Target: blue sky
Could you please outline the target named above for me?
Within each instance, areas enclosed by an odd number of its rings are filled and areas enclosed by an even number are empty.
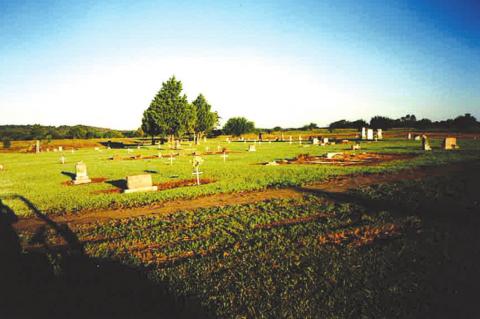
[[[337,119],[366,119],[379,114],[395,117],[411,114],[438,120],[469,112],[480,119],[480,1],[362,1],[348,0],[326,1],[87,1],[0,1],[0,124],[84,124],[132,130],[140,125],[141,115],[163,82],[173,74],[183,82],[185,92],[191,101],[202,92],[224,120],[232,116],[246,116],[261,127],[298,126],[311,122],[325,125]]]

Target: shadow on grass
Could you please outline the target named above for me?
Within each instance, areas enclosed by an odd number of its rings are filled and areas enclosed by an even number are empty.
[[[408,244],[415,248],[416,254],[408,269],[400,270],[415,274],[419,281],[418,303],[417,307],[423,309],[420,313],[416,313],[415,317],[434,318],[478,318],[480,314],[477,304],[478,287],[480,283],[480,274],[477,269],[480,262],[480,237],[478,233],[480,226],[480,165],[476,163],[465,164],[462,171],[447,176],[419,181],[402,182],[389,189],[389,185],[375,186],[365,193],[355,189],[348,192],[331,192],[300,187],[296,189],[306,194],[318,196],[337,203],[356,204],[362,207],[362,214],[373,214],[386,211],[399,218],[413,217],[421,221],[421,228],[418,234],[409,239]]]
[[[126,180],[124,179],[120,179],[116,180],[110,180],[105,182],[111,185],[120,189],[121,190],[125,190],[127,185],[126,184]]]
[[[0,196],[0,253],[2,257],[0,265],[0,318],[135,318],[188,318],[207,317],[206,312],[194,300],[180,300],[169,294],[167,285],[149,280],[144,269],[131,267],[106,258],[91,258],[86,255],[82,244],[66,224],[57,224],[41,212],[25,197],[17,195]],[[13,226],[17,219],[14,211],[6,204],[4,200],[18,200],[24,203],[36,217],[46,223],[33,237],[37,249],[23,251],[20,239]],[[51,229],[66,242],[65,249],[53,249],[46,240],[46,229]]]
[[[71,172],[63,171],[60,173],[62,174],[70,178],[72,179],[70,180],[74,180],[76,176],[77,175]]]

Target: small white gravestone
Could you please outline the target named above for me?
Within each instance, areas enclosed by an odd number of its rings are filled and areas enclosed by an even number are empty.
[[[373,129],[367,129],[367,140],[374,140],[374,133]]]
[[[291,146],[292,142],[292,136],[289,136],[289,143]]]
[[[3,171],[4,169],[4,165],[0,164],[0,171]]]
[[[72,154],[76,152],[75,151],[72,147],[71,152]]]
[[[162,156],[161,152],[158,152],[157,156],[158,158],[162,158]]]
[[[446,137],[443,142],[442,145],[443,149],[446,150],[458,149],[460,147],[457,145],[457,141],[456,137]]]
[[[283,143],[284,139],[284,134],[282,131],[281,136],[281,140]]]
[[[141,175],[137,175],[129,176],[126,177],[127,185],[127,189],[124,190],[124,193],[140,192],[151,191],[155,191],[159,188],[157,186],[153,186],[151,174],[141,174]]]
[[[318,145],[319,143],[319,139],[315,137],[315,138],[312,139],[312,144],[314,145]]]
[[[132,149],[128,148],[127,149],[127,153],[132,153]]]
[[[75,166],[76,172],[75,178],[73,182],[74,185],[89,183],[91,182],[91,179],[88,177],[86,164],[80,161],[81,162],[77,162]]]
[[[54,148],[53,151],[56,152],[58,151],[57,148]]]
[[[36,140],[36,153],[39,153],[40,151],[40,141],[38,140]]]
[[[256,148],[255,145],[251,144],[250,146],[249,144],[248,152],[256,152]]]
[[[412,134],[409,132],[407,136],[407,139],[410,140],[412,139]]]
[[[171,165],[173,165],[173,160],[175,160],[174,156],[172,155],[174,154],[170,154],[169,159],[170,166]]]
[[[141,149],[140,148],[140,145],[137,145],[137,150]]]
[[[60,162],[61,164],[65,164],[65,160],[66,160],[64,156],[61,156],[60,158]]]
[[[180,140],[175,140],[175,144],[174,145],[175,149],[181,149],[181,144]]]
[[[353,145],[352,145],[351,149],[354,150],[360,150],[361,149],[360,144],[355,144]]]
[[[264,165],[266,166],[277,166],[281,164],[277,163],[274,159],[274,161],[269,162]]]
[[[96,151],[99,151],[101,149],[98,147],[94,147],[95,152]]]
[[[361,132],[361,139],[363,140],[367,139],[367,137],[366,128],[364,127],[362,127]]]
[[[426,151],[430,151],[432,150],[428,140],[428,137],[426,135],[422,135],[422,150]]]
[[[302,137],[300,136],[299,135],[298,139],[300,146],[302,143]]]
[[[415,141],[420,141],[421,140],[421,136],[419,135],[415,135],[414,138]]]
[[[330,152],[326,154],[326,158],[328,159],[332,159],[336,156],[338,155],[342,155],[344,153],[338,152]]]
[[[208,137],[204,136],[204,143],[207,142],[207,138]]]
[[[329,143],[329,138],[327,137],[323,137],[322,139],[322,143],[325,144]]]
[[[205,148],[205,152],[209,152],[209,147],[207,145]]]
[[[217,151],[218,153],[221,149],[221,146],[219,145],[217,145]]]
[[[381,140],[382,138],[383,140],[383,133],[382,129],[377,129],[377,139]]]
[[[61,146],[59,146],[58,149],[58,151],[62,152],[63,151],[63,147]]]

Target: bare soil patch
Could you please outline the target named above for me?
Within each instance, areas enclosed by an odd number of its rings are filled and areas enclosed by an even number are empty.
[[[91,178],[91,182],[86,184],[79,184],[77,185],[72,182],[74,181],[66,181],[62,182],[62,185],[69,186],[79,186],[98,183],[102,183],[106,181],[108,179],[104,177],[93,177],[95,178]]]
[[[361,165],[367,166],[370,165],[377,165],[384,162],[399,160],[407,160],[419,156],[416,154],[405,154],[383,153],[370,153],[366,152],[358,153],[349,153],[340,152],[336,153],[331,153],[331,157],[323,156],[314,156],[307,154],[299,154],[296,158],[276,161],[276,164],[283,165],[294,164],[298,164],[302,165],[307,164],[324,164],[344,166]],[[269,163],[261,163],[264,165]]]
[[[180,180],[170,181],[162,183],[156,183],[152,185],[157,186],[158,190],[156,191],[159,191],[176,188],[182,187],[195,186],[197,182],[196,179],[183,179],[185,180]],[[121,193],[123,189],[118,187],[116,188],[101,190],[93,191],[92,194],[108,194]],[[216,180],[204,178],[199,180],[201,185],[205,184],[209,184],[215,182]]]

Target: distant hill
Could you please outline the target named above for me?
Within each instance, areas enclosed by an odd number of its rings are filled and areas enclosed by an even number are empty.
[[[122,131],[83,125],[68,126],[64,125],[56,127],[54,126],[45,126],[37,124],[32,125],[0,125],[0,139],[3,140],[7,139],[12,140],[58,139],[75,138],[103,138],[126,137],[132,137],[137,135],[135,131]]]

